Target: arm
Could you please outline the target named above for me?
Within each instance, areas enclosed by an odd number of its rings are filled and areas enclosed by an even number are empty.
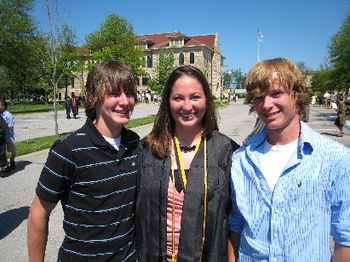
[[[233,262],[238,261],[238,253],[240,242],[240,236],[238,233],[230,232],[230,234],[228,244],[228,262]]]
[[[337,243],[335,243],[334,251],[332,259],[332,262],[343,262],[350,261],[350,247],[344,246]]]
[[[28,218],[27,231],[27,236],[28,256],[30,262],[39,261],[44,261],[46,244],[47,243],[48,229],[48,225],[49,217],[52,211],[56,205],[56,203],[50,203],[42,200],[35,196],[32,202],[30,213]]]

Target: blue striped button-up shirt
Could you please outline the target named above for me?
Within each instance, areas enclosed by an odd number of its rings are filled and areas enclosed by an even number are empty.
[[[281,174],[273,191],[272,192],[260,170],[260,161],[263,143],[266,138],[266,129],[252,137],[249,141],[233,154],[232,161],[231,179],[233,207],[229,220],[230,230],[241,235],[239,254],[239,261],[330,261],[330,234],[338,244],[350,246],[350,150],[342,145],[317,133],[305,124],[301,122],[301,132],[296,153],[291,159]]]

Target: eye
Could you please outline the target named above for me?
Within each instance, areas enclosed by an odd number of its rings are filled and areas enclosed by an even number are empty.
[[[257,96],[259,97],[255,97],[253,100],[254,103],[259,103],[263,101],[264,97],[262,96]]]
[[[194,95],[193,97],[192,95],[192,100],[197,101],[201,99],[202,97],[199,95]]]
[[[172,95],[172,100],[178,102],[180,102],[182,99],[182,97],[177,95],[173,96]]]
[[[271,97],[273,98],[277,98],[281,96],[281,94],[282,96],[284,92],[282,91],[274,91],[273,93],[272,91]]]
[[[111,93],[107,96],[111,97],[115,97],[113,98],[118,97],[120,96],[120,92],[115,92]]]
[[[129,93],[126,93],[126,96],[130,98],[133,97],[135,97],[135,94],[131,92],[127,92]]]

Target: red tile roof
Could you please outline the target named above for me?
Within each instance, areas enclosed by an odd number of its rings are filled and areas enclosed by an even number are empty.
[[[165,47],[169,46],[169,40],[172,38],[185,37],[185,45],[183,46],[194,46],[199,45],[203,46],[204,45],[211,49],[214,49],[215,40],[215,36],[214,34],[210,35],[205,35],[187,36],[183,34],[180,32],[173,32],[169,33],[165,33],[153,34],[141,35],[137,36],[137,39],[141,42],[145,42],[149,43],[149,48],[156,48]]]

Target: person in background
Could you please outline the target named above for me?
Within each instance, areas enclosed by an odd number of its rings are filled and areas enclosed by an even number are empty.
[[[5,99],[0,99],[0,112],[7,125],[7,129],[5,134],[6,144],[6,151],[10,153],[11,153],[10,158],[9,164],[7,167],[7,172],[15,169],[16,146],[15,143],[14,124],[15,124],[13,115],[8,110],[8,105]]]
[[[6,143],[5,134],[8,127],[7,126],[5,121],[1,115],[0,113],[0,173],[4,173],[6,171],[7,163],[6,147]]]
[[[71,98],[67,95],[65,98],[64,104],[65,106],[66,114],[66,118],[69,119],[71,118]]]
[[[231,181],[232,189],[231,197],[233,205],[229,220],[231,233],[230,237],[234,250],[235,258],[241,261],[312,261],[319,262],[350,261],[350,150],[337,142],[321,135],[300,120],[308,105],[309,91],[305,85],[304,77],[299,69],[287,59],[278,58],[260,61],[249,71],[245,84],[247,92],[246,103],[251,105],[265,125],[264,129],[256,134],[245,144],[232,155]],[[335,242],[333,260],[331,259],[330,244],[330,234]]]
[[[337,117],[334,124],[338,127],[339,131],[338,137],[342,137],[344,133],[343,130],[343,128],[346,122],[346,114],[344,97],[341,93],[338,97],[337,110]]]
[[[79,105],[79,101],[77,95],[76,97],[73,91],[71,94],[71,110],[74,118],[76,119],[78,114]]]
[[[87,119],[83,127],[53,145],[39,179],[28,219],[27,238],[29,261],[44,261],[46,243],[49,229],[48,225],[49,217],[59,200],[62,206],[64,215],[63,226],[65,233],[65,237],[60,248],[57,261],[136,261],[134,213],[135,206],[137,174],[138,174],[137,146],[139,142],[139,136],[123,126],[128,123],[136,102],[136,87],[134,75],[129,67],[117,61],[108,61],[94,67],[88,76],[86,84],[86,100],[85,107]]]
[[[152,131],[143,139],[139,158],[140,162],[140,173],[138,183],[138,193],[136,209],[136,232],[139,261],[143,262],[164,261],[227,261],[228,232],[227,219],[230,206],[229,182],[231,161],[230,156],[239,146],[232,140],[218,131],[216,114],[212,95],[207,80],[200,70],[192,66],[181,66],[173,71],[170,75],[164,89],[160,106]]]

